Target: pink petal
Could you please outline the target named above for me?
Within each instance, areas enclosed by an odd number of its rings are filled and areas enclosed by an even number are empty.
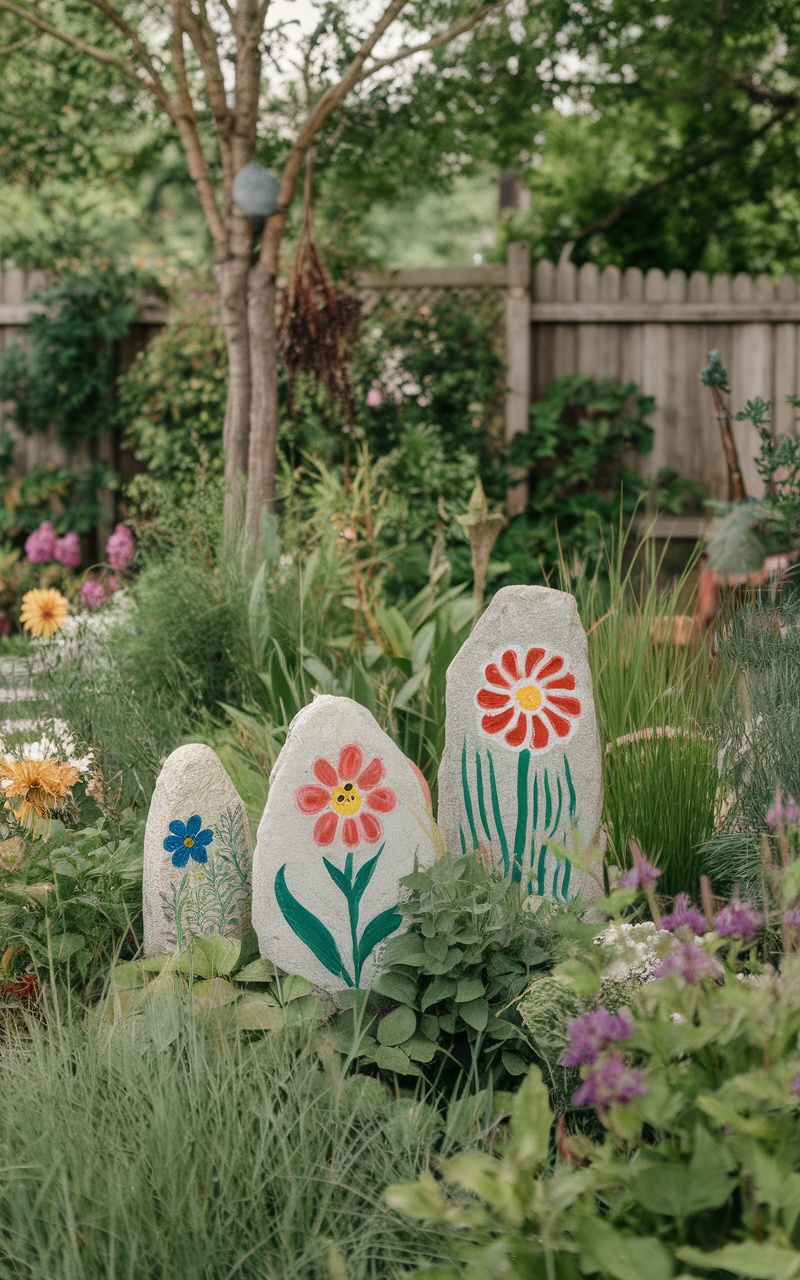
[[[297,807],[302,814],[315,814],[320,812],[326,807],[330,805],[330,793],[320,787],[312,785],[306,785],[297,789],[295,793],[295,799]]]
[[[334,812],[329,811],[318,819],[314,827],[313,837],[316,844],[323,847],[332,844],[336,834],[338,823],[338,817]]]
[[[371,814],[367,812],[362,812],[358,818],[366,843],[376,844],[381,837],[382,831],[382,827],[380,821]]]
[[[357,822],[354,818],[350,817],[345,819],[343,827],[343,839],[345,846],[349,849],[354,849],[360,844],[360,834]]]
[[[324,758],[318,758],[313,765],[313,770],[314,774],[320,783],[329,788],[335,788],[338,782],[338,776],[332,764]]]
[[[362,768],[363,760],[363,753],[359,747],[353,744],[344,747],[340,755],[338,770],[341,781],[354,781]]]
[[[392,812],[396,806],[397,802],[397,798],[393,790],[387,787],[378,787],[369,793],[365,798],[366,803],[368,808],[377,812],[384,813]]]
[[[375,757],[360,774],[357,780],[358,787],[363,791],[370,790],[378,785],[385,775],[385,769],[383,764],[379,758]]]

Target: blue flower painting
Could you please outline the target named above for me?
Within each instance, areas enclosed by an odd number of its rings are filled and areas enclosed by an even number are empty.
[[[208,859],[207,848],[214,839],[214,832],[209,828],[202,829],[202,821],[200,815],[192,815],[186,823],[174,819],[169,825],[170,834],[164,839],[164,849],[172,855],[172,864],[179,868],[186,867],[190,859],[204,865]]]

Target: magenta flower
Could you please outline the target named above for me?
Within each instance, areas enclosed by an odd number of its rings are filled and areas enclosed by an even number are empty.
[[[797,1075],[794,1079],[791,1086],[791,1092],[793,1096],[800,1097],[800,1075]]]
[[[654,886],[661,874],[660,870],[656,867],[643,855],[634,842],[631,842],[631,851],[634,865],[620,877],[619,887],[644,890]]]
[[[603,1058],[587,1076],[572,1098],[573,1105],[577,1107],[593,1107],[603,1113],[613,1104],[628,1105],[634,1097],[644,1095],[646,1090],[644,1073],[640,1070],[627,1065],[619,1051],[615,1050],[607,1056]]]
[[[752,942],[763,922],[763,915],[748,901],[742,902],[737,893],[726,906],[721,909],[714,918],[714,928],[720,936],[739,935],[745,942]]]
[[[94,579],[86,579],[82,585],[80,595],[81,607],[95,612],[103,603],[105,599],[105,590],[102,583],[98,580]]]
[[[25,552],[28,562],[32,564],[44,564],[52,562],[55,557],[56,547],[59,540],[53,525],[50,521],[43,521],[38,528],[29,535],[25,543]]]
[[[720,965],[696,944],[680,942],[674,948],[664,959],[652,976],[656,979],[662,979],[674,976],[682,978],[686,982],[694,986],[700,977],[718,977],[722,971]]]
[[[378,386],[374,385],[368,390],[366,397],[366,403],[368,407],[378,407],[382,402],[382,395]]]
[[[785,804],[779,788],[776,793],[773,805],[766,813],[766,823],[774,829],[782,828],[788,825],[795,826],[800,825],[800,806],[791,796]]]
[[[79,534],[75,531],[71,531],[57,540],[54,551],[54,558],[61,564],[74,569],[79,568],[81,557]]]
[[[135,555],[135,545],[133,537],[129,529],[120,522],[108,539],[106,545],[106,556],[109,564],[113,569],[123,572],[128,568]]]
[[[560,1055],[559,1064],[566,1066],[575,1066],[595,1063],[600,1055],[614,1042],[624,1041],[630,1037],[634,1026],[626,1009],[622,1009],[616,1014],[612,1014],[602,1005],[596,1009],[586,1013],[571,1021],[568,1027],[571,1038],[570,1046]]]
[[[673,932],[682,927],[689,928],[693,934],[700,936],[707,931],[707,923],[703,914],[691,901],[688,894],[682,893],[676,896],[671,914],[662,915],[661,924],[663,929],[669,932]]]
[[[783,923],[786,928],[795,928],[800,929],[800,903],[785,912]]]

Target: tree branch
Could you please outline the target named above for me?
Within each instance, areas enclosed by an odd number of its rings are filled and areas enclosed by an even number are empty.
[[[39,33],[34,32],[4,47],[0,47],[0,57],[9,56],[18,51],[26,47],[35,41],[40,38]]]
[[[106,51],[91,43],[60,29],[19,5],[9,0],[0,0],[0,9],[12,13],[32,26],[104,65],[112,66],[139,88],[145,88],[161,101],[157,84],[139,74],[135,66],[124,58]]]
[[[800,99],[786,103],[757,128],[731,143],[718,147],[710,153],[700,151],[706,143],[700,142],[685,150],[684,155],[699,151],[695,157],[680,167],[646,183],[624,196],[612,210],[573,233],[566,242],[571,247],[599,231],[606,231],[642,199],[668,185],[691,175],[706,166],[746,148],[763,136],[775,125],[800,107]]]
[[[170,115],[171,113],[170,96],[146,46],[137,32],[107,0],[86,0],[90,5],[97,10],[114,26],[119,30],[134,50],[143,66],[152,80],[155,94]]]
[[[203,149],[187,73],[183,44],[184,29],[183,25],[181,0],[173,0],[172,62],[178,85],[178,99],[174,118],[186,156],[190,175],[195,185],[203,212],[214,242],[218,259],[226,254],[227,240],[225,227],[217,202],[213,181]]]
[[[472,29],[485,17],[490,13],[504,7],[509,0],[492,0],[492,2],[483,4],[470,15],[427,41],[414,45],[404,46],[394,54],[370,63],[361,78],[364,79],[382,68],[390,66],[415,54],[431,50],[449,43],[460,35]]]

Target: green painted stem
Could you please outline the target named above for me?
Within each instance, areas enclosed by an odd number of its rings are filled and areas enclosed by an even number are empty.
[[[522,863],[525,850],[528,818],[528,778],[531,753],[527,748],[520,752],[518,759],[517,782],[517,821],[514,842],[514,857],[512,873],[512,881],[521,882]]]

